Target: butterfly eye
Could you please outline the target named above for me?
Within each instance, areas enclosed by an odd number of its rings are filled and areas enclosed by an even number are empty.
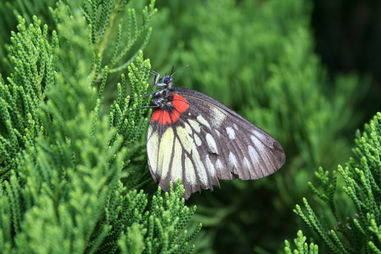
[[[171,82],[172,82],[172,77],[170,76],[167,76],[163,77],[163,83],[168,84]]]

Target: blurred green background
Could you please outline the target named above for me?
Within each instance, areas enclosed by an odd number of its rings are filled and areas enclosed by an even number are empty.
[[[381,72],[379,67],[381,63],[381,21],[379,17],[381,6],[380,1],[318,0],[210,0],[205,1],[159,0],[156,5],[158,11],[153,20],[153,30],[151,38],[144,50],[145,57],[150,59],[152,68],[161,73],[168,73],[173,65],[180,70],[175,75],[175,85],[195,89],[211,96],[229,106],[277,138],[286,150],[287,161],[284,167],[274,175],[257,181],[239,181],[223,182],[220,189],[194,194],[188,202],[198,207],[194,221],[203,223],[203,231],[196,242],[196,253],[275,253],[282,248],[284,239],[292,239],[300,228],[308,230],[292,210],[302,197],[311,197],[312,193],[306,182],[313,180],[315,171],[320,165],[326,169],[332,169],[349,158],[355,131],[381,109]],[[9,43],[10,31],[15,30],[16,20],[12,12],[0,19],[1,34],[0,44]],[[33,13],[49,24],[51,20],[46,7],[56,1],[33,1]],[[15,4],[17,12],[22,14],[25,6]],[[6,47],[0,47],[0,56],[3,61]],[[7,73],[7,65],[3,64],[0,73]],[[9,5],[0,3],[2,10],[9,10]],[[142,5],[136,0],[136,6]]]

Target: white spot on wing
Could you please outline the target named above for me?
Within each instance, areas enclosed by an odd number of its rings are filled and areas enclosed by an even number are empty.
[[[231,167],[235,167],[237,170],[238,166],[238,162],[235,155],[231,152],[229,154],[229,166]]]
[[[267,169],[267,171],[272,171],[272,170],[277,167],[275,166],[271,157],[269,157],[268,149],[266,147],[256,136],[252,135],[250,136],[253,143],[255,143],[255,145],[257,149],[261,153],[261,157],[264,162]]]
[[[222,136],[221,135],[220,133],[216,128],[215,131],[216,132],[218,137]]]
[[[206,138],[207,143],[210,151],[213,153],[218,154],[218,151],[216,143],[214,139],[211,134],[207,133],[205,138]]]
[[[160,175],[163,179],[166,176],[169,170],[169,166],[171,158],[171,156],[169,156],[172,152],[173,141],[174,137],[174,133],[173,129],[169,127],[164,133],[161,138],[160,146],[159,151],[159,155],[158,159],[159,161],[158,166],[160,170]]]
[[[234,129],[238,130],[238,126],[234,123],[233,125]]]
[[[195,164],[196,170],[197,173],[202,184],[204,184],[206,187],[208,183],[208,179],[204,165],[201,160],[198,151],[194,146],[192,150],[192,158]]]
[[[192,142],[193,142],[191,137],[190,137],[188,133],[184,127],[178,126],[176,130],[177,130],[177,136],[178,136],[183,147],[189,154],[192,148]]]
[[[221,169],[223,169],[223,167],[222,163],[220,159],[217,159],[216,162],[216,168]]]
[[[245,157],[244,156],[243,163],[245,169],[250,169],[251,167],[249,160]]]
[[[248,148],[249,154],[252,160],[255,164],[258,164],[259,162],[257,156],[258,156],[256,151],[253,146],[249,145]]]
[[[175,141],[174,150],[174,155],[172,161],[171,171],[170,172],[172,181],[175,181],[182,178],[182,167],[181,162],[182,148],[178,139],[176,137]]]
[[[204,118],[200,115],[198,116],[197,117],[197,121],[202,124],[209,128],[210,129],[211,128],[209,124],[205,119],[206,118]]]
[[[196,177],[194,168],[193,164],[190,159],[186,156],[185,159],[185,171],[186,181],[190,183],[192,186],[196,185]]]
[[[206,164],[209,174],[214,177],[216,173],[215,170],[214,166],[210,159],[208,155],[206,157]]]
[[[215,168],[217,172],[219,178],[222,178],[224,175],[224,167],[222,162],[221,159],[217,159],[215,163]]]
[[[248,173],[249,177],[248,179],[252,179],[253,177],[251,171],[252,171],[252,167],[249,160],[245,157],[244,156],[243,163],[243,167],[247,173]]]
[[[229,139],[234,140],[235,138],[235,132],[233,128],[231,127],[226,127],[226,131],[228,135]]]
[[[253,142],[255,146],[259,152],[266,152],[266,149],[262,142],[256,137],[253,135],[250,136],[252,142]]]
[[[152,134],[150,139],[147,142],[147,149],[148,161],[152,171],[155,173],[157,173],[157,166],[158,148],[158,136],[157,132],[156,132]]]
[[[262,144],[258,138],[256,136],[252,135],[250,137],[252,142],[257,146],[257,144],[262,145]]]
[[[219,109],[217,107],[213,107],[212,110],[213,117],[214,119],[213,124],[218,127],[222,124],[226,117],[224,113]]]
[[[195,132],[194,134],[194,139],[197,146],[200,146],[202,143],[201,139],[199,137]]]
[[[190,126],[189,127],[189,123],[188,125],[185,121],[184,124],[186,130],[188,134],[191,134],[192,132],[192,130]]]
[[[267,135],[262,132],[254,130],[254,131],[251,132],[254,134],[255,138],[262,142],[263,143],[270,147],[274,147],[273,146],[272,138],[271,137]]]
[[[261,164],[258,157],[259,156],[253,146],[249,145],[248,147],[248,151],[251,159],[253,162],[254,166],[259,167],[254,171],[257,173],[259,168],[260,169],[261,175],[256,175],[259,177],[263,176],[264,175],[263,171],[263,167],[266,165],[261,165]]]
[[[188,122],[192,127],[195,131],[199,133],[200,131],[200,127],[199,123],[191,119],[189,119]]]

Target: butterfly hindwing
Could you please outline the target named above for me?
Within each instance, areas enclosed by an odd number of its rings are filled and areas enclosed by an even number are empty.
[[[190,123],[181,119],[178,124],[171,126],[165,126],[164,128],[158,124],[151,123],[149,130],[152,134],[148,137],[147,146],[148,156],[151,173],[163,190],[168,190],[169,182],[173,182],[180,179],[184,184],[186,191],[185,196],[188,197],[192,193],[204,189],[208,189],[218,184],[218,179],[208,165],[207,161],[203,161],[205,157],[198,145],[201,140],[197,141],[198,134],[194,132]],[[194,125],[198,123],[190,121]]]
[[[168,190],[169,182],[181,179],[186,189],[185,197],[189,197],[191,193],[204,189],[210,189],[215,185],[219,185],[218,179],[257,179],[273,173],[282,166],[285,160],[283,149],[277,141],[264,131],[252,124],[227,107],[208,96],[195,91],[181,88],[175,88],[174,92],[181,99],[174,99],[173,103],[187,103],[186,112],[176,112],[168,118],[172,120],[177,119],[173,124],[161,124],[157,121],[151,121],[148,134],[147,150],[151,174],[164,190]],[[165,119],[166,115],[162,114],[161,119],[161,123],[166,123]]]

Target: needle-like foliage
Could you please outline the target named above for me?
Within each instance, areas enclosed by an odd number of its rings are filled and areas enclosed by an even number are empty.
[[[148,110],[142,107],[148,104],[150,60],[143,58],[142,50],[149,38],[151,16],[155,13],[154,2],[149,2],[147,6],[134,6],[128,1],[82,1],[68,3],[60,2],[50,6],[50,20],[54,23],[50,29],[38,17],[33,17],[31,23],[20,17],[16,32],[12,32],[6,62],[12,70],[0,79],[0,232],[0,253],[190,253],[194,247],[192,240],[200,230],[200,224],[190,226],[190,220],[195,212],[195,207],[187,207],[184,203],[182,186],[172,187],[170,193],[163,194],[159,189],[156,193],[138,191],[137,187],[145,183],[148,170],[143,147]],[[121,74],[115,97],[105,97],[105,90],[112,80],[117,83]],[[106,100],[111,100],[111,108],[107,107]]]
[[[306,241],[308,239],[303,235],[302,231],[298,231],[297,236],[298,237],[294,239],[294,242],[295,248],[291,247],[291,246],[290,242],[286,240],[285,242],[284,253],[287,254],[318,254],[318,246],[313,243],[308,244]]]
[[[353,157],[343,166],[339,166],[337,171],[330,173],[322,169],[316,172],[319,182],[317,186],[311,184],[317,198],[322,201],[325,206],[320,205],[330,211],[331,216],[331,221],[318,213],[322,208],[313,209],[309,202],[305,197],[302,204],[296,206],[295,211],[314,232],[319,241],[319,245],[324,246],[326,251],[333,253],[381,253],[381,184],[380,178],[381,174],[381,113],[379,113],[365,126],[365,130],[362,133],[358,132],[355,141],[355,147],[353,150]],[[346,194],[352,203],[344,205],[340,190]]]

